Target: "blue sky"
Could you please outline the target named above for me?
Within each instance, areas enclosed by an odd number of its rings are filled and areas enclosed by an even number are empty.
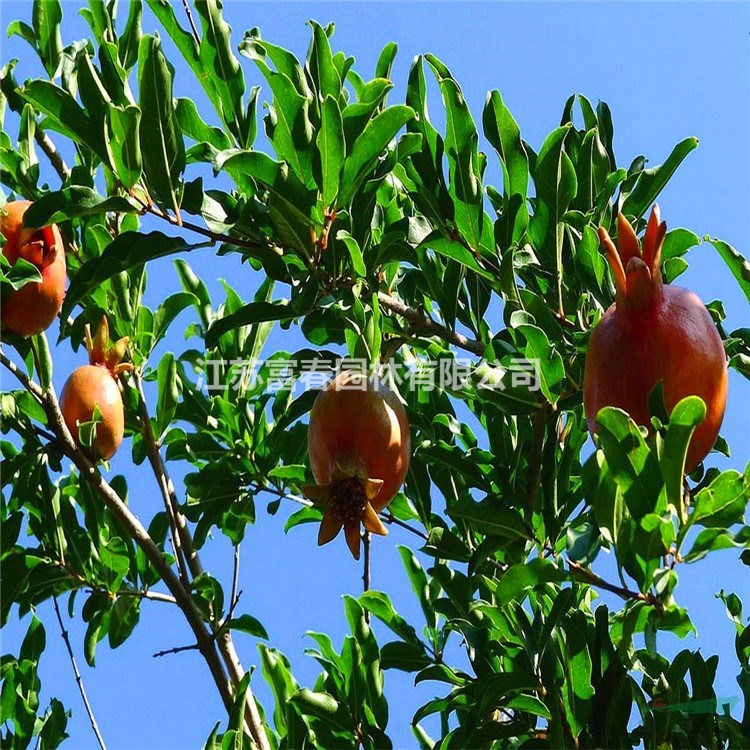
[[[238,44],[245,30],[258,25],[264,37],[303,56],[310,39],[306,19],[337,23],[332,45],[356,56],[356,70],[370,78],[381,48],[392,39],[399,43],[391,101],[403,100],[407,71],[414,55],[430,51],[444,60],[460,83],[478,122],[487,90],[498,88],[529,143],[538,149],[545,135],[558,124],[565,100],[572,92],[607,101],[612,109],[618,162],[625,167],[640,153],[658,165],[677,142],[692,134],[701,140],[659,200],[669,228],[680,226],[727,240],[747,256],[750,251],[750,43],[750,5],[743,3],[467,3],[252,3],[228,2],[224,10]],[[104,641],[97,650],[97,669],[88,669],[82,655],[83,630],[75,620],[70,628],[79,663],[100,727],[110,749],[199,747],[224,712],[204,664],[195,651],[153,660],[153,652],[191,642],[188,627],[169,605],[146,602],[134,637],[113,653]],[[303,636],[307,630],[326,631],[338,645],[346,631],[341,595],[361,591],[361,567],[351,560],[342,542],[317,549],[314,527],[301,526],[286,536],[282,519],[295,508],[283,508],[275,518],[266,515],[259,497],[259,521],[242,546],[241,609],[259,618],[269,631],[270,643],[290,656],[298,681],[311,687],[318,666],[302,652],[314,644]],[[732,627],[714,593],[720,589],[747,592],[748,572],[732,550],[680,570],[679,602],[689,608],[700,635],[682,642],[664,633],[658,643],[669,654],[686,647],[721,654],[716,691],[721,696],[738,695]],[[70,748],[96,747],[50,607],[40,607],[49,646],[40,667],[46,696],[52,690],[72,711]],[[679,282],[694,289],[706,302],[721,297],[727,312],[727,330],[750,325],[749,307],[711,246],[705,243],[689,252],[690,269]],[[421,620],[395,546],[413,544],[413,536],[394,528],[387,540],[374,540],[372,586],[390,592],[397,609],[418,626]],[[389,733],[398,748],[415,746],[407,725],[416,708],[443,688],[430,683],[413,688],[411,676],[388,672],[385,687],[391,699]],[[747,437],[750,385],[732,372],[727,417],[722,431],[733,449],[732,459],[715,459],[718,467],[743,469],[750,458],[750,442]],[[219,276],[228,279],[248,298],[258,280],[232,258],[217,259],[210,251],[199,251],[189,261],[220,300]],[[132,508],[144,520],[161,509],[156,484],[143,466],[134,471],[125,445],[112,464],[112,472],[128,475]],[[219,535],[203,552],[205,565],[215,575],[228,581],[231,568],[231,545]],[[15,38],[2,42],[2,61],[18,56],[17,76],[22,79],[42,74],[24,42]],[[169,262],[153,267],[149,305],[180,286]],[[64,43],[89,35],[77,2],[64,2]],[[55,354],[58,391],[69,371],[83,360],[65,341]],[[0,23],[4,29],[12,19],[30,20],[31,2],[0,2]],[[178,69],[175,95],[193,97],[199,89],[176,53],[170,57]],[[272,336],[268,349],[294,350],[302,341],[295,328]],[[3,653],[15,650],[28,623],[12,620],[3,635]],[[253,639],[237,635],[238,649],[246,667],[258,662]],[[179,319],[166,348],[184,347],[179,327],[191,320],[187,313]],[[240,57],[249,85],[265,85],[251,62]],[[270,712],[269,695],[258,673],[252,684]],[[431,88],[430,111],[441,122],[439,95]],[[490,182],[499,180],[494,156],[486,143],[482,146],[490,155]],[[143,30],[152,32],[157,25],[146,9]],[[375,627],[381,644],[389,640],[388,633]],[[176,467],[172,470],[179,490],[183,473]],[[612,567],[600,558],[595,565],[606,573]],[[198,107],[213,121],[202,97]],[[124,22],[128,4],[121,1],[120,16]],[[58,184],[53,172],[46,173],[52,187]]]

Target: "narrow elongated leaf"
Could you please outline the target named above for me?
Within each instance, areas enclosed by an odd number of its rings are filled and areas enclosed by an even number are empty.
[[[112,607],[109,619],[109,626],[108,631],[110,647],[114,649],[124,643],[131,634],[139,620],[141,600],[137,597],[131,596],[119,596]]]
[[[319,100],[323,102],[329,97],[337,102],[341,93],[341,80],[337,69],[334,63],[329,41],[325,31],[316,21],[309,21],[308,25],[312,28],[313,36],[309,58],[309,66],[311,77],[317,88]]]
[[[199,49],[199,58],[204,71],[211,80],[217,91],[220,104],[220,116],[241,147],[248,147],[248,132],[243,102],[245,87],[244,74],[234,53],[231,38],[231,29],[222,16],[222,0],[197,0],[195,6],[202,23],[203,33]]]
[[[706,416],[706,405],[698,396],[691,396],[680,401],[672,411],[666,433],[664,451],[661,462],[668,502],[671,503],[678,518],[684,519],[683,487],[685,462],[690,441],[695,429]]]
[[[41,227],[79,217],[104,213],[112,211],[122,213],[137,213],[139,209],[127,199],[120,196],[102,197],[94,190],[88,187],[75,185],[55,192],[47,193],[31,205],[24,214],[24,222],[26,226],[35,227]]]
[[[491,497],[479,503],[469,500],[462,500],[450,508],[449,515],[455,518],[462,518],[472,523],[479,532],[488,535],[497,536],[509,539],[529,539],[531,535],[529,530],[518,512],[512,509],[504,507]]]
[[[139,79],[140,97],[139,101],[142,114],[140,140],[145,176],[150,188],[161,202],[179,212],[180,180],[185,167],[185,152],[183,138],[173,104],[173,72],[161,49],[161,44],[156,37],[145,36],[141,42],[139,53],[140,75]]]
[[[385,110],[370,121],[362,134],[355,143],[352,151],[346,160],[340,186],[339,205],[346,206],[374,167],[378,158],[383,152],[388,144],[405,124],[414,117],[414,112],[410,107],[403,105],[396,105]]]
[[[506,191],[507,196],[516,194],[520,195],[525,199],[527,194],[529,173],[528,158],[520,136],[520,130],[512,115],[505,105],[499,92],[495,90],[488,94],[483,114],[483,124],[485,135],[497,152],[502,164]]]
[[[664,188],[676,170],[689,153],[698,147],[698,139],[692,136],[678,143],[663,164],[655,167],[642,170],[632,190],[622,204],[622,213],[638,218],[642,217]]]
[[[745,258],[733,247],[727,243],[714,238],[705,237],[716,249],[731,271],[748,300],[750,301],[750,262]]]
[[[705,527],[725,529],[737,522],[741,521],[750,496],[750,476],[744,476],[732,469],[721,473],[711,483],[696,494],[694,500],[694,510],[691,518],[693,522]]]
[[[48,119],[50,126],[72,140],[82,145],[88,145],[90,141],[91,124],[88,116],[75,99],[65,90],[50,82],[37,79],[27,83],[19,91],[20,96],[31,104],[35,110],[45,115]]]
[[[427,54],[426,59],[432,68],[438,80],[446,110],[446,128],[445,147],[448,158],[450,178],[450,191],[455,207],[455,221],[458,229],[474,250],[478,251],[481,244],[483,217],[482,171],[478,151],[478,134],[470,111],[460,87],[451,74],[448,68],[433,55]]]
[[[52,78],[56,71],[63,46],[60,28],[63,16],[62,6],[59,0],[35,0],[33,4],[32,19],[34,34],[37,41],[40,58],[48,74]]]
[[[73,309],[76,303],[102,283],[123,272],[152,260],[196,248],[182,238],[167,236],[160,232],[153,232],[146,234],[135,232],[125,232],[110,243],[100,257],[91,260],[84,264],[74,278],[67,292],[60,316],[65,319]]]
[[[333,205],[339,189],[341,171],[345,158],[345,145],[343,125],[340,109],[336,101],[332,96],[327,96],[321,108],[321,126],[316,139],[320,160],[320,175],[317,181],[324,205],[328,207]]]
[[[122,107],[111,103],[108,109],[108,116],[109,148],[112,160],[112,167],[120,180],[126,188],[132,188],[140,179],[142,172],[142,161],[140,141],[140,129],[141,113],[139,108],[134,105]]]
[[[215,345],[223,334],[236,328],[261,322],[284,320],[294,318],[297,314],[287,302],[251,302],[233,313],[217,320],[210,327],[206,335],[206,344],[210,347]]]

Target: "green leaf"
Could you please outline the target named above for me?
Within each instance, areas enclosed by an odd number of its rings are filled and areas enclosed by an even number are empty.
[[[464,519],[472,523],[478,532],[485,534],[512,540],[520,539],[527,540],[531,538],[530,531],[517,511],[500,505],[495,498],[489,497],[478,503],[468,499],[463,499],[449,508],[448,512],[451,517]]]
[[[565,377],[565,370],[561,355],[550,342],[546,334],[542,329],[530,324],[521,324],[516,328],[526,340],[527,344],[524,349],[524,355],[528,361],[538,363],[539,387],[548,401],[553,404],[557,401],[559,387]]]
[[[664,478],[668,501],[672,506],[677,517],[684,521],[683,487],[685,463],[690,441],[695,429],[703,420],[706,414],[706,405],[698,396],[690,396],[680,401],[673,409],[667,427],[663,454],[661,458],[661,465]]]
[[[179,213],[180,193],[180,182],[185,166],[185,152],[183,138],[173,103],[173,71],[162,51],[160,41],[153,36],[143,36],[139,51],[139,102],[142,115],[140,134],[140,142],[145,177],[149,187],[162,203]]]
[[[413,109],[404,105],[397,105],[388,108],[373,118],[367,125],[363,133],[356,141],[350,155],[346,159],[341,180],[338,204],[343,207],[347,206],[363,182],[372,172],[378,158],[398,132],[414,115]]]
[[[263,625],[255,618],[248,614],[244,614],[238,617],[230,619],[226,626],[229,630],[237,630],[255,637],[268,640],[268,635]]]
[[[450,193],[454,202],[456,227],[472,248],[478,252],[481,244],[483,218],[482,172],[478,150],[478,134],[469,108],[460,87],[446,66],[433,55],[427,54],[425,58],[435,74],[441,91],[446,112],[446,124],[445,149],[448,159],[450,182]]]
[[[126,641],[139,621],[141,599],[134,596],[119,596],[112,607],[109,620],[108,634],[110,646],[113,650]]]
[[[219,128],[208,125],[200,115],[193,100],[186,98],[177,98],[176,115],[181,128],[184,133],[195,141],[208,143],[220,151],[231,148],[231,143],[225,132]]]
[[[476,255],[463,245],[437,233],[433,233],[422,241],[419,247],[425,247],[433,250],[442,256],[455,261],[469,269],[475,274],[491,281],[495,279],[495,275],[489,271],[477,261]]]
[[[141,20],[143,11],[142,0],[130,0],[129,5],[129,12],[124,31],[118,40],[118,56],[121,64],[125,70],[129,71],[135,64],[138,58],[138,51],[142,34]]]
[[[215,87],[220,105],[219,114],[229,130],[235,137],[240,147],[245,148],[250,146],[246,117],[243,108],[243,99],[245,91],[245,82],[242,68],[234,54],[231,39],[231,29],[223,18],[221,0],[197,0],[195,7],[201,20],[203,32],[199,49],[199,57],[204,73]]]
[[[52,83],[38,79],[30,81],[19,90],[19,95],[33,106],[35,110],[43,114],[48,118],[50,126],[75,142],[84,146],[89,146],[91,141],[91,125],[88,115],[68,92]],[[100,157],[106,159],[106,155],[99,154]]]
[[[57,0],[35,0],[33,4],[32,21],[34,33],[38,46],[39,55],[50,78],[55,74],[62,51],[62,39],[60,30],[63,14],[61,3]]]
[[[58,191],[47,193],[33,203],[24,214],[24,222],[26,226],[35,227],[41,227],[75,218],[111,212],[128,213],[136,213],[140,210],[126,198],[119,196],[103,197],[91,188],[79,185],[74,185]]]
[[[528,157],[520,136],[520,130],[512,115],[505,105],[499,92],[495,90],[488,93],[483,115],[483,126],[485,135],[498,154],[503,170],[505,192],[507,196],[520,195],[525,199],[527,195],[529,172]]]
[[[343,124],[340,110],[336,100],[331,96],[327,96],[321,107],[321,126],[316,138],[316,142],[320,157],[320,176],[317,180],[324,206],[329,207],[333,206],[339,189],[340,176],[345,157],[345,146]]]
[[[727,243],[717,239],[706,236],[705,239],[710,242],[716,249],[731,271],[748,300],[750,301],[750,262],[740,254],[737,250]]]
[[[708,528],[719,528],[726,529],[742,520],[747,502],[750,497],[750,478],[734,470],[729,470],[721,473],[706,487],[700,490],[694,497],[694,508],[691,518],[692,522]]]
[[[676,145],[664,163],[658,166],[641,171],[632,190],[623,203],[621,211],[625,215],[640,218],[645,214],[648,208],[656,199],[687,155],[698,146],[698,138],[690,137]]]
[[[360,246],[354,238],[345,230],[339,230],[336,235],[336,239],[342,241],[347,248],[352,262],[352,266],[357,276],[362,278],[366,276],[367,270]]]
[[[325,31],[317,22],[311,20],[307,23],[312,28],[313,36],[309,57],[309,66],[311,77],[317,89],[319,100],[324,103],[330,96],[336,103],[341,93],[341,80],[337,69],[334,63],[329,41]]]
[[[166,352],[160,361],[157,370],[158,396],[156,414],[156,436],[158,440],[169,427],[175,413],[180,393],[180,382],[178,378],[175,359],[172,352]]]
[[[242,307],[233,313],[215,321],[206,333],[206,345],[210,347],[215,346],[221,336],[225,333],[239,327],[257,323],[271,321],[286,320],[294,318],[297,314],[293,308],[286,300],[282,302],[252,302]]]
[[[123,107],[111,104],[108,110],[108,131],[110,135],[109,148],[111,153],[113,169],[125,187],[129,189],[135,186],[142,174],[142,159],[140,139],[141,110],[134,105]]]
[[[167,236],[160,232],[151,232],[147,234],[136,232],[124,232],[109,244],[100,257],[87,261],[80,269],[74,278],[67,292],[61,312],[61,316],[64,321],[78,302],[104,282],[120,273],[161,257],[193,249],[196,245],[191,245],[181,238]]]
[[[558,568],[549,560],[545,558],[535,558],[525,563],[516,564],[510,567],[503,575],[497,588],[497,596],[501,604],[505,604],[514,600],[521,601],[525,592],[541,583],[555,582],[560,583],[568,578],[567,574]]]

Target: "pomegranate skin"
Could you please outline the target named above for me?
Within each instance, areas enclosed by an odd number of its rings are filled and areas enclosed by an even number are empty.
[[[706,404],[706,417],[693,433],[686,457],[685,471],[690,472],[702,461],[714,445],[725,411],[728,386],[727,360],[721,338],[704,304],[696,294],[679,286],[662,284],[659,270],[660,252],[665,226],[657,239],[658,211],[655,207],[644,242],[643,259],[632,250],[632,237],[620,219],[620,254],[623,259],[618,269],[613,261],[612,246],[607,248],[614,269],[618,294],[616,302],[610,307],[592,332],[586,362],[584,382],[584,403],[589,431],[596,432],[596,414],[606,406],[618,407],[628,412],[636,423],[650,427],[648,396],[659,381],[663,381],[665,406],[670,413],[679,400],[692,395],[700,397]],[[609,239],[605,232],[602,237],[606,247]],[[631,248],[622,249],[629,241]]]
[[[332,483],[335,462],[351,463],[363,471],[366,477],[383,480],[380,490],[370,503],[375,511],[380,511],[391,501],[404,481],[408,469],[411,452],[411,442],[408,422],[404,408],[394,393],[380,383],[376,389],[368,382],[366,391],[359,389],[366,379],[361,373],[343,372],[333,379],[317,397],[311,413],[308,435],[308,447],[312,469],[317,485],[327,485]]]
[[[42,281],[29,283],[20,289],[10,293],[2,308],[2,324],[4,329],[26,337],[37,334],[45,330],[52,324],[62,305],[67,277],[65,257],[61,235],[56,225],[36,230],[25,228],[23,224],[23,215],[30,205],[30,201],[14,201],[6,204],[0,211],[0,230],[6,239],[2,252],[12,265],[20,258],[32,263],[40,270]]]
[[[66,424],[77,444],[79,444],[78,433],[78,424],[92,421],[95,405],[101,413],[103,417],[96,427],[96,434],[91,450],[98,458],[109,460],[115,453],[123,440],[124,430],[124,414],[122,398],[117,383],[109,370],[102,366],[92,365],[85,365],[78,368],[70,375],[63,388],[60,399],[60,407]]]

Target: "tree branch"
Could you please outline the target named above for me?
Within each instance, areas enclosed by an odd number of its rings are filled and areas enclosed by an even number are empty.
[[[193,37],[197,44],[200,45],[201,39],[194,21],[192,13],[189,5],[188,0],[181,0],[186,13],[191,29]]]
[[[379,303],[384,307],[406,319],[414,328],[415,333],[425,333],[436,336],[456,346],[479,356],[483,356],[487,345],[478,340],[470,339],[456,331],[452,331],[418,310],[409,306],[392,296],[379,290],[377,294]]]
[[[35,130],[35,140],[47,157],[60,178],[64,183],[70,176],[71,172],[60,153],[52,141],[43,129],[37,124]]]
[[[78,668],[68,633],[65,627],[61,614],[57,597],[53,594],[53,602],[55,611],[62,635],[74,673],[76,682],[87,714],[93,731],[95,735],[101,750],[106,750],[106,746],[100,731],[83,683],[82,677]]]
[[[363,537],[364,552],[363,559],[363,591],[366,592],[370,590],[371,556],[371,535],[369,531],[365,530]],[[365,620],[369,625],[370,621],[370,615],[369,610],[365,609],[364,613]]]
[[[151,658],[159,658],[163,657],[167,655],[175,654],[187,651],[194,650],[199,650],[199,646],[196,644],[189,645],[176,647],[154,653]]]
[[[139,371],[135,370],[131,374],[139,395],[139,406],[147,447],[148,459],[159,486],[170,523],[171,536],[180,575],[184,585],[188,590],[190,585],[185,553],[183,547],[178,518],[181,514],[178,505],[176,497],[170,490],[172,484],[166,473],[165,467],[152,428],[141,377]],[[185,526],[185,521],[183,516],[181,525]]]
[[[651,592],[645,593],[634,591],[624,586],[618,586],[608,582],[596,574],[591,570],[580,565],[570,560],[566,560],[571,571],[575,573],[585,582],[614,594],[625,600],[631,600],[642,601],[653,606],[663,615],[664,609],[664,605],[660,598]]]
[[[233,700],[233,691],[213,645],[213,638],[207,629],[189,591],[184,588],[181,581],[166,561],[162,553],[141,523],[111,487],[88,456],[75,444],[63,418],[56,395],[52,386],[45,392],[9,360],[0,349],[0,361],[42,405],[47,415],[49,426],[60,441],[63,451],[79,470],[81,476],[103,500],[115,517],[143,551],[160,576],[180,607],[196,637],[197,642],[210,670],[227,710],[231,711]],[[260,725],[257,730],[265,735]]]

